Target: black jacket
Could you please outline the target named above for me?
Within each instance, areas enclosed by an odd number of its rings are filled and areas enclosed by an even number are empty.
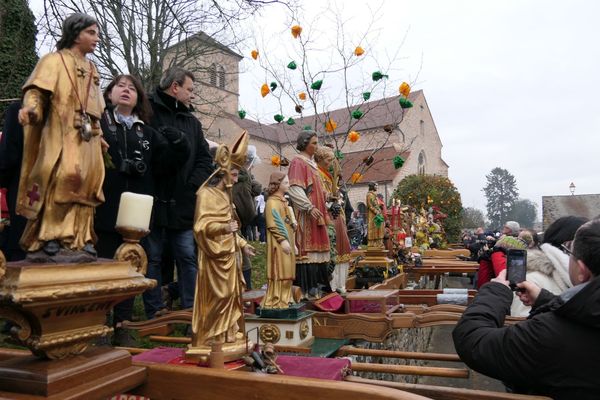
[[[262,187],[245,169],[240,169],[238,178],[238,182],[234,184],[232,189],[233,199],[238,216],[243,226],[247,226],[252,223],[257,214],[255,202],[255,197],[261,193]]]
[[[175,176],[168,176],[157,180],[154,226],[175,229],[192,229],[195,209],[195,198],[196,192],[200,186],[210,175],[213,171],[213,161],[209,151],[209,147],[204,137],[200,121],[191,113],[191,109],[178,102],[170,95],[158,90],[149,97],[153,110],[153,116],[150,125],[159,131],[167,127],[174,128],[183,132],[189,141],[190,147],[190,154],[183,166]]]
[[[155,181],[165,179],[177,173],[189,155],[189,144],[185,136],[173,137],[168,138],[151,127],[140,122],[134,123],[130,129],[115,121],[113,112],[111,108],[107,108],[100,119],[104,138],[110,146],[108,152],[114,165],[113,169],[105,166],[105,179],[103,185],[103,190],[105,197],[105,202],[96,208],[95,227],[101,241],[103,232],[114,232],[121,194],[125,191],[155,196]],[[134,162],[139,167],[145,165],[147,169],[143,174],[136,172]],[[132,162],[123,163],[123,157]]]
[[[25,254],[21,249],[19,245],[20,238],[24,230],[27,220],[23,217],[16,214],[16,206],[20,176],[20,172],[23,153],[23,129],[18,120],[18,113],[21,107],[20,101],[10,105],[6,111],[2,139],[0,142],[0,187],[7,187],[7,204],[9,209],[10,221],[10,227],[7,248],[7,253],[8,261],[16,261],[24,258]]]
[[[596,277],[585,286],[578,286],[557,297],[544,289],[536,301],[529,319],[512,326],[503,327],[505,316],[509,313],[513,295],[509,288],[499,283],[492,282],[483,286],[471,305],[466,310],[453,332],[455,347],[461,359],[470,367],[489,376],[500,380],[520,393],[544,395],[557,399],[597,399],[600,395],[600,381],[596,372],[600,361],[600,277]]]

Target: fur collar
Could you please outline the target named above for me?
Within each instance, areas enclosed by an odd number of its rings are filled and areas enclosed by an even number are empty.
[[[528,249],[527,264],[527,268],[528,272],[532,272],[537,271],[551,278],[557,285],[563,291],[571,287],[571,285],[568,271],[569,257],[559,249],[547,243],[546,243],[541,246],[541,250],[533,249]]]

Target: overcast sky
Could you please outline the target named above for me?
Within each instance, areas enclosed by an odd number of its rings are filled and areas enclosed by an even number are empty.
[[[542,195],[568,195],[570,181],[576,185],[576,194],[600,193],[600,183],[598,150],[600,146],[600,47],[597,42],[600,38],[600,2],[577,0],[564,1],[546,0],[459,1],[441,0],[389,0],[381,2],[347,0],[324,8],[324,1],[307,0],[298,2],[305,11],[299,23],[323,43],[334,43],[337,37],[335,23],[338,14],[344,22],[345,44],[352,46],[359,41],[370,58],[359,70],[358,74],[370,74],[375,68],[391,74],[386,94],[395,95],[402,80],[415,81],[414,90],[423,89],[443,144],[442,156],[449,166],[449,176],[461,192],[463,204],[485,210],[485,198],[482,191],[486,176],[494,166],[505,168],[515,176],[520,195],[541,205]],[[276,63],[286,64],[297,43],[292,41],[289,31],[290,22],[282,9],[271,9],[256,19],[254,36],[241,51],[244,56],[240,81],[240,103],[250,116],[261,117],[272,116],[276,107],[272,100],[261,99],[258,88],[268,77],[249,56],[249,50],[256,47]],[[311,63],[329,67],[331,53],[320,51],[311,54]],[[335,93],[335,77],[329,76],[326,81],[331,93]],[[32,0],[32,5],[35,10],[42,0]]]

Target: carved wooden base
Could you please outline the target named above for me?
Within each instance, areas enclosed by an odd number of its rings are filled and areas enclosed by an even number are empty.
[[[251,353],[255,344],[250,341],[247,342],[245,337],[238,339],[233,343],[224,343],[221,350],[223,354],[223,362],[229,362],[241,359],[242,357]],[[211,346],[202,346],[194,347],[190,344],[185,353],[185,357],[187,361],[190,361],[204,363],[208,363],[211,351]]]
[[[270,343],[281,346],[306,347],[310,345],[313,341],[312,326],[312,312],[308,311],[304,311],[296,318],[290,318],[286,319],[257,317],[247,315],[245,318],[247,334],[253,338],[258,333],[258,339],[260,344]]]
[[[147,279],[135,271],[131,263],[102,259],[95,262],[83,264],[33,264],[21,262],[7,264],[5,276],[0,279],[0,316],[14,322],[16,326],[10,331],[14,340],[27,347],[37,356],[53,359],[61,359],[85,351],[91,341],[110,332],[111,328],[105,326],[106,315],[114,305],[147,289],[156,285],[156,281]]]
[[[0,361],[0,398],[21,399],[76,399],[107,398],[115,394],[126,392],[142,384],[146,377],[145,367],[132,366],[130,354],[123,350],[117,350],[107,347],[91,348],[82,354],[63,360],[44,360],[31,355],[17,356]]]

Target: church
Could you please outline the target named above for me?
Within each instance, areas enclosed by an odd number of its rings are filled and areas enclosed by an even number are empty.
[[[196,114],[202,123],[206,138],[216,142],[230,142],[241,130],[247,130],[262,162],[252,169],[252,173],[263,186],[268,182],[269,175],[277,169],[285,170],[285,166],[272,166],[271,157],[277,155],[281,159],[291,160],[296,155],[295,142],[298,132],[306,126],[316,127],[320,142],[333,144],[339,155],[343,179],[347,184],[348,194],[354,207],[364,201],[370,180],[379,183],[379,191],[387,201],[399,182],[406,176],[414,174],[433,174],[448,176],[448,166],[441,156],[442,143],[423,91],[419,89],[409,94],[409,99],[414,107],[402,109],[399,104],[399,95],[362,103],[359,108],[364,112],[360,120],[352,119],[352,109],[344,108],[331,110],[326,114],[307,115],[297,114],[293,116],[296,123],[290,126],[284,122],[266,124],[238,116],[240,75],[239,64],[244,57],[202,33],[187,40],[198,41],[214,50],[186,66],[196,74]],[[336,121],[338,127],[328,134],[323,127],[329,119]],[[346,139],[349,131],[359,132],[360,139],[354,143]],[[393,160],[397,155],[403,158],[404,164],[396,170]]]

